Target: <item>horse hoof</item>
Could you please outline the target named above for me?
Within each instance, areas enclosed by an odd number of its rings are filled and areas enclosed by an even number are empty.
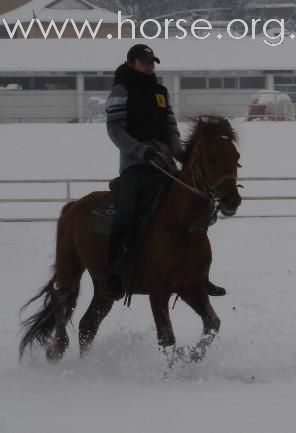
[[[86,357],[89,353],[91,348],[90,344],[89,346],[81,347],[80,350],[80,358],[82,358],[82,359]]]
[[[47,361],[53,364],[58,362],[58,361],[62,359],[63,355],[65,350],[61,350],[61,349],[56,347],[55,345],[52,345],[47,348],[46,355]]]
[[[86,334],[82,333],[80,333],[79,340],[80,354],[80,358],[85,358],[88,354],[91,349],[93,340],[93,336],[88,332]]]
[[[169,369],[173,369],[175,362],[175,352],[176,346],[174,345],[173,345],[166,347],[162,347],[162,352],[165,357]]]
[[[205,350],[201,348],[197,345],[197,346],[174,347],[173,354],[173,359],[174,363],[179,362],[186,363],[184,364],[189,364],[193,362],[198,362],[202,361],[205,355]]]

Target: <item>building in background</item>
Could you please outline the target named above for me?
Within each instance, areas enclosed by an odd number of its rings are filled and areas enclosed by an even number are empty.
[[[68,40],[23,40],[12,41],[2,40],[0,46],[2,57],[0,65],[0,122],[86,122],[92,115],[92,105],[89,98],[99,97],[101,102],[106,98],[111,88],[115,69],[126,59],[126,54],[131,45],[137,42],[147,43],[147,40],[133,40],[129,39],[115,40]],[[261,39],[255,41],[248,38],[238,41],[227,39],[220,41],[214,40],[198,41],[192,38],[180,41],[171,38],[150,41],[148,42],[162,62],[157,67],[157,74],[161,82],[168,87],[171,97],[171,101],[178,120],[182,120],[202,114],[213,114],[224,115],[232,118],[245,116],[253,95],[259,90],[280,90],[289,94],[294,103],[296,102],[296,69],[294,57],[294,41],[286,41],[279,49],[266,46]]]
[[[114,38],[118,36],[117,14],[104,9],[99,8],[86,0],[32,0],[14,9],[2,14],[1,19],[5,19],[12,29],[19,18],[24,28],[27,29],[32,19],[37,17],[41,22],[45,30],[52,19],[60,31],[66,19],[73,19],[79,31],[85,20],[88,20],[94,32],[99,20],[103,20],[96,37],[101,38],[105,38],[110,35]],[[68,22],[62,37],[65,38],[77,38],[77,34],[71,22]],[[29,38],[43,38],[43,35],[37,23],[35,23],[29,33]],[[132,30],[130,25],[122,25],[122,37],[131,37]],[[9,38],[9,35],[3,23],[0,27],[0,38]],[[48,38],[59,38],[53,28],[49,33]],[[24,38],[22,31],[19,28],[14,38]],[[90,38],[92,37],[88,29],[83,32],[83,38]]]
[[[31,0],[1,0],[0,5],[0,15],[1,15],[19,7],[29,2]]]

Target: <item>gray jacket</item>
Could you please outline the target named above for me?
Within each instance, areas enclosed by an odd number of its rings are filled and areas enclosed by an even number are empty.
[[[107,124],[107,131],[109,136],[112,141],[120,150],[120,166],[119,170],[120,174],[129,167],[133,165],[148,165],[143,159],[144,153],[149,146],[149,142],[141,142],[130,135],[127,131],[127,109],[128,93],[126,88],[121,84],[116,84],[112,89],[110,94],[106,102]],[[168,117],[169,139],[169,146],[163,142],[157,141],[157,145],[166,156],[175,157],[183,150],[180,140],[180,133],[178,129],[176,120],[171,107],[170,102],[168,107],[169,113]]]

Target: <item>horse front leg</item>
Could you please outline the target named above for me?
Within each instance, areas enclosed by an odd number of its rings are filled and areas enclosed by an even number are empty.
[[[169,313],[169,304],[170,294],[166,293],[161,293],[161,290],[154,290],[150,295],[150,302],[153,315],[157,331],[158,341],[160,347],[164,349],[169,346],[173,346],[175,343],[175,337],[173,331]]]
[[[82,319],[80,320],[79,327],[79,334],[80,356],[82,357],[88,353],[91,348],[92,344],[97,333],[99,327],[101,323],[110,311],[113,305],[113,301],[104,298],[100,296],[99,289],[99,285],[93,277],[94,293],[93,298],[90,305]]]
[[[180,294],[182,299],[198,314],[200,315],[203,322],[203,333],[199,342],[195,345],[191,347],[177,349],[177,354],[180,358],[184,358],[185,361],[201,361],[204,357],[208,348],[211,344],[219,331],[220,325],[220,320],[216,314],[210,303],[206,286],[203,282],[200,287],[190,289]]]

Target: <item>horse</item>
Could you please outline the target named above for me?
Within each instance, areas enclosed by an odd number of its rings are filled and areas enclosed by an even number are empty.
[[[199,116],[192,124],[188,138],[184,142],[184,157],[179,172],[170,183],[154,215],[149,222],[139,242],[139,257],[132,289],[132,293],[149,295],[151,307],[156,327],[159,348],[165,351],[173,349],[175,359],[182,359],[188,362],[202,360],[207,350],[219,331],[220,321],[209,300],[206,285],[212,259],[211,247],[207,232],[213,216],[219,209],[224,216],[231,216],[235,214],[241,202],[237,181],[240,154],[236,148],[237,134],[227,119],[220,116]],[[109,236],[91,233],[87,227],[88,218],[94,208],[106,195],[108,191],[96,191],[64,206],[57,224],[56,247],[56,257],[53,275],[47,285],[22,308],[21,312],[38,298],[44,300],[41,309],[27,319],[22,321],[24,335],[21,340],[19,350],[21,360],[26,346],[31,347],[36,343],[42,346],[49,362],[56,362],[62,358],[69,344],[66,327],[75,308],[80,288],[80,281],[85,269],[90,273],[94,287],[94,293],[90,305],[79,323],[79,343],[81,356],[86,355],[91,348],[100,324],[110,311],[114,301],[102,296],[99,290],[108,272],[108,260]],[[169,301],[173,293],[177,295],[201,317],[203,324],[203,333],[196,345],[188,347],[177,347],[169,313]]]

